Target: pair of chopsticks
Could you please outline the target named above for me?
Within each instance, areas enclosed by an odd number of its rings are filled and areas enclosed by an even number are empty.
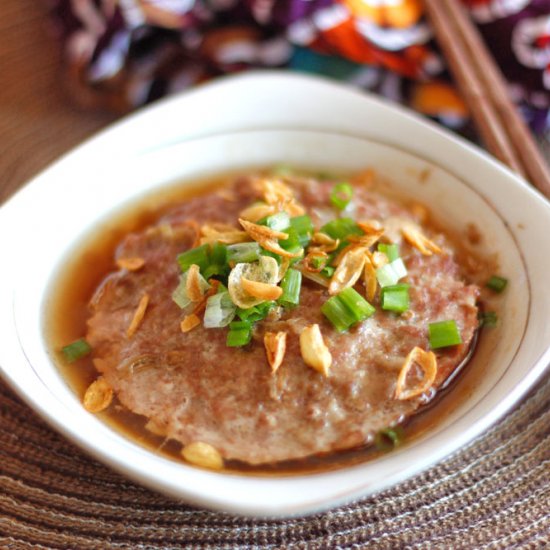
[[[435,36],[469,108],[477,128],[488,150],[513,170],[530,181],[542,193],[550,199],[550,169],[532,135],[508,95],[505,80],[477,30],[464,10],[457,0],[424,0],[425,10],[434,30]]]

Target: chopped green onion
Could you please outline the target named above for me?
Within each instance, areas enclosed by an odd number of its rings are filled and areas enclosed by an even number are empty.
[[[346,330],[354,324],[368,318],[375,312],[375,308],[358,293],[350,287],[345,289],[325,302],[321,308],[322,313],[329,319],[338,332],[342,332]]]
[[[351,200],[353,195],[353,190],[352,186],[348,183],[337,183],[333,188],[330,195],[330,200],[333,205],[340,210],[344,210]]]
[[[409,285],[403,283],[390,286],[383,287],[381,291],[381,307],[385,310],[399,312],[406,312],[409,308]]]
[[[301,272],[294,269],[288,269],[281,282],[281,287],[283,291],[279,301],[282,305],[287,306],[295,305],[299,304],[302,278]]]
[[[284,231],[290,227],[290,218],[287,212],[280,212],[265,218],[265,225],[272,229],[276,231]]]
[[[220,276],[225,276],[229,273],[229,268],[227,265],[211,264],[203,271],[204,278],[208,280],[213,277]]]
[[[334,267],[330,266],[326,266],[321,270],[320,274],[325,277],[327,278],[331,278],[334,273],[335,269]]]
[[[279,241],[279,245],[285,250],[292,253],[297,253],[303,250],[298,233],[294,228],[290,227],[289,229],[284,232],[288,234],[288,239]]]
[[[250,323],[256,322],[262,320],[267,316],[269,312],[274,306],[275,302],[271,301],[267,301],[259,304],[250,308],[245,309],[237,308],[237,315],[242,321],[246,321]]]
[[[227,261],[235,263],[250,263],[258,260],[260,256],[260,245],[255,242],[251,243],[240,243],[227,246]]]
[[[397,244],[378,243],[378,250],[386,255],[390,263],[399,258],[399,248]]]
[[[313,224],[310,217],[307,215],[302,215],[290,219],[290,226],[296,231],[299,240],[302,247],[306,247],[309,243],[314,230]]]
[[[443,321],[434,323],[430,323],[428,327],[429,333],[429,341],[432,349],[436,349],[456,345],[462,343],[462,340],[457,326],[454,320]]]
[[[252,326],[250,322],[246,321],[234,321],[229,324],[230,329],[227,335],[226,345],[229,347],[238,347],[243,346],[249,343],[251,339],[252,330]]]
[[[321,232],[325,233],[333,239],[338,239],[342,240],[351,235],[364,235],[364,233],[358,226],[355,221],[350,218],[340,218],[338,219],[332,220],[326,224],[321,228]]]
[[[187,295],[187,289],[186,291],[187,284],[188,270],[180,276],[180,281],[178,285],[172,294],[172,298],[175,303],[182,309],[188,306],[191,302]],[[203,276],[199,272],[199,286],[202,293],[206,292],[210,288],[209,284]]]
[[[210,253],[210,260],[211,264],[224,265],[227,263],[227,255],[228,257],[227,245],[217,242],[213,244]]]
[[[222,292],[209,297],[206,303],[206,308],[204,316],[204,328],[216,328],[228,326],[235,317],[236,308],[227,292]]]
[[[87,355],[92,351],[91,347],[85,339],[81,338],[62,348],[62,353],[64,354],[66,361],[73,362]]]
[[[398,280],[406,276],[408,272],[402,259],[400,258],[394,259],[396,260],[391,261],[389,265],[390,265],[398,277]]]
[[[376,434],[375,439],[375,445],[378,451],[388,451],[393,449],[401,444],[404,438],[404,430],[399,426],[394,428],[388,428],[381,430]]]
[[[355,316],[353,314],[341,300],[337,296],[333,296],[324,303],[321,307],[321,311],[330,321],[338,332],[343,332],[356,322]]]
[[[182,272],[186,272],[192,264],[197,264],[202,272],[210,264],[209,253],[209,245],[205,244],[182,253],[177,256],[177,260],[180,266]]]
[[[507,279],[493,274],[487,282],[486,286],[495,292],[500,293],[504,290],[507,285],[508,281]]]
[[[226,345],[229,347],[239,347],[247,345],[251,339],[251,330],[247,329],[231,329],[227,334]]]
[[[498,322],[498,317],[495,311],[489,311],[488,312],[484,312],[480,314],[479,318],[480,322],[480,326],[484,327],[493,328],[497,326]]]
[[[399,280],[397,273],[392,268],[391,264],[386,264],[376,269],[376,277],[379,283],[382,288],[396,285]]]
[[[376,276],[379,283],[382,288],[384,287],[396,285],[400,279],[407,275],[407,270],[401,258],[397,258],[397,259],[388,264],[382,266],[376,270]]]

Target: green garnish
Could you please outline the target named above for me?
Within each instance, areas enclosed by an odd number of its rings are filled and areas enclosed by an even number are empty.
[[[192,264],[198,265],[201,271],[205,270],[210,264],[209,251],[209,244],[204,244],[204,245],[191,249],[178,255],[177,260],[180,266],[182,272],[186,272]]]
[[[381,291],[381,305],[382,309],[401,313],[407,311],[409,308],[409,285],[405,283],[383,287]]]
[[[507,279],[496,275],[492,275],[485,285],[495,292],[500,293],[504,290],[507,285],[508,281]]]
[[[271,301],[267,301],[259,304],[255,306],[245,309],[237,308],[237,315],[241,320],[246,322],[253,323],[262,320],[267,316],[269,312],[274,306],[275,302]]]
[[[455,320],[448,320],[428,324],[429,334],[429,341],[432,349],[436,349],[461,344],[462,340],[457,326]]]
[[[65,359],[69,362],[73,362],[91,353],[92,349],[88,342],[83,338],[75,341],[68,345],[63,347],[61,351],[64,355]]]
[[[310,217],[307,215],[301,215],[290,219],[290,226],[296,233],[301,246],[305,248],[309,243],[314,230],[313,224]]]
[[[351,235],[364,235],[364,233],[358,226],[355,221],[350,218],[340,218],[338,219],[332,220],[324,225],[321,229],[322,232],[328,235],[333,239],[338,239],[343,240]]]
[[[348,287],[325,302],[321,308],[322,313],[329,319],[338,332],[342,332],[346,331],[353,325],[368,318],[375,312],[375,308],[357,292],[353,288]]]
[[[288,239],[279,241],[280,247],[289,252],[294,253],[298,253],[303,250],[298,232],[292,227],[287,230],[283,232],[288,234]]]
[[[279,299],[279,303],[285,306],[289,306],[298,305],[300,300],[300,294],[302,278],[301,272],[294,269],[288,269],[281,282],[281,286],[283,293]]]
[[[390,262],[399,259],[399,248],[397,244],[379,243],[377,249],[381,252],[385,254]]]
[[[227,335],[226,345],[229,347],[239,347],[244,346],[250,342],[252,333],[252,324],[247,321],[234,321],[229,324],[230,329]]]
[[[260,254],[261,248],[259,244],[255,242],[251,242],[249,243],[240,243],[227,246],[227,261],[235,264],[240,263],[250,263],[256,261],[260,258]]]
[[[337,183],[333,188],[330,195],[330,200],[333,205],[340,210],[345,209],[350,202],[353,196],[353,190],[352,186],[348,183]]]
[[[498,323],[498,317],[495,311],[489,311],[488,312],[484,312],[479,315],[480,325],[481,327],[485,327],[492,328],[496,327]]]
[[[280,212],[273,215],[267,217],[264,221],[264,225],[276,231],[284,231],[290,227],[290,219],[289,215],[285,212]]]
[[[402,427],[399,426],[394,428],[388,428],[381,430],[376,434],[375,439],[375,445],[378,451],[389,451],[399,446],[403,442],[404,438],[404,432]]]
[[[330,266],[325,266],[320,272],[321,275],[325,277],[330,279],[334,273],[335,269],[334,267]]]

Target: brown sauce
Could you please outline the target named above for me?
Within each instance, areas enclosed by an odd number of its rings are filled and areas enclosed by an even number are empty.
[[[89,355],[71,364],[64,360],[59,349],[86,334],[86,321],[89,316],[88,303],[95,290],[105,276],[115,270],[114,251],[127,233],[141,230],[153,223],[176,204],[221,186],[236,175],[229,175],[198,182],[191,186],[177,185],[154,193],[139,200],[119,214],[104,222],[68,256],[57,277],[46,307],[46,337],[52,357],[70,388],[81,400],[89,385],[97,378],[97,372]],[[439,391],[436,397],[419,414],[415,415],[403,426],[405,446],[431,431],[468,398],[483,375],[483,366],[496,343],[496,336],[489,331],[484,331],[468,363],[446,388]],[[252,466],[236,461],[225,461],[226,470],[257,475],[287,475],[332,470],[373,459],[385,453],[371,446],[272,465]],[[181,461],[181,443],[154,434],[145,428],[146,418],[130,412],[115,399],[107,411],[98,414],[99,418],[136,443],[171,459]]]

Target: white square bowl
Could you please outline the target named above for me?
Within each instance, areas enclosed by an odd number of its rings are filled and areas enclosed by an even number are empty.
[[[142,484],[193,503],[236,513],[264,516],[284,516],[314,512],[379,490],[420,472],[476,437],[515,404],[542,374],[550,358],[550,287],[548,282],[550,205],[523,181],[480,150],[401,108],[325,80],[285,73],[269,72],[226,78],[154,105],[113,125],[45,170],[0,209],[0,256],[2,263],[0,293],[0,363],[5,380],[54,427],[99,459]],[[325,473],[279,477],[246,476],[200,470],[154,454],[122,436],[85,411],[56,369],[44,341],[45,311],[51,282],[69,253],[88,232],[133,201],[155,189],[179,181],[185,182],[238,168],[281,164],[351,172],[370,166],[390,179],[401,192],[428,203],[450,229],[459,231],[473,222],[484,230],[483,252],[498,255],[501,270],[509,279],[500,326],[484,341],[475,361],[482,362],[483,376],[468,387],[469,397],[458,404],[435,428],[397,451],[377,460]]]

